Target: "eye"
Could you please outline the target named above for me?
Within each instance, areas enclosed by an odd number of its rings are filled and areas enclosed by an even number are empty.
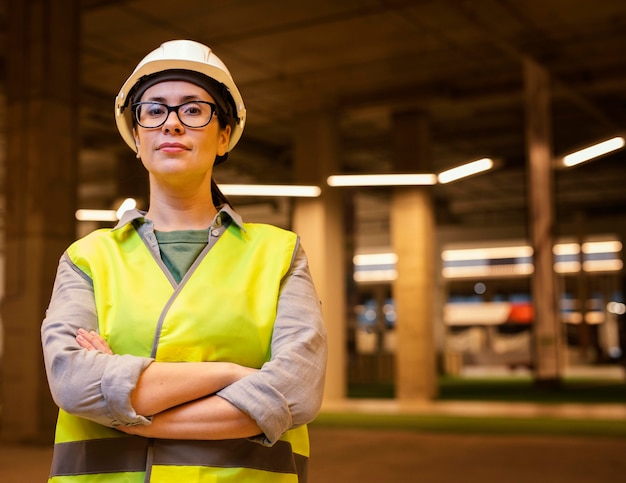
[[[208,106],[195,102],[189,102],[191,103],[186,103],[182,105],[180,109],[181,109],[186,116],[190,116],[194,117],[196,116],[200,116],[207,110]]]
[[[145,110],[145,115],[147,116],[154,117],[152,118],[160,117],[164,114],[166,110],[164,105],[158,104],[148,104],[143,106]]]

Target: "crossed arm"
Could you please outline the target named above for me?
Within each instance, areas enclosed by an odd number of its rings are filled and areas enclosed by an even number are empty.
[[[106,345],[93,345],[92,350],[86,350],[77,343],[77,335],[84,336],[97,329],[97,316],[91,283],[65,256],[60,263],[52,298],[42,328],[44,358],[52,396],[59,407],[71,414],[131,433],[152,437],[184,439],[226,439],[261,435],[254,440],[271,445],[288,429],[310,422],[316,415],[321,403],[327,351],[326,338],[319,302],[314,290],[304,253],[299,250],[292,272],[281,291],[272,343],[272,358],[258,371],[233,364],[212,362],[182,363],[157,362],[145,357],[112,354]]]
[[[148,425],[121,426],[117,428],[127,433],[148,437],[182,439],[221,439],[250,437],[263,432],[252,418],[214,393],[246,376],[258,370],[226,362],[192,362],[182,363],[152,362],[141,374],[134,389],[131,393],[131,404],[138,414],[151,417],[153,423]],[[89,351],[98,351],[111,356],[112,351],[104,339],[94,332],[79,329],[75,339],[81,347]]]

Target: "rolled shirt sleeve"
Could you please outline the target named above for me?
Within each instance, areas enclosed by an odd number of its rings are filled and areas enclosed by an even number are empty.
[[[149,424],[149,419],[135,413],[130,402],[130,394],[143,370],[151,363],[153,359],[129,355],[111,355],[83,349],[76,342],[75,337],[79,328],[97,331],[97,318],[92,284],[90,279],[73,264],[65,253],[59,264],[51,299],[41,330],[45,367],[52,396],[56,404],[68,413],[89,419],[109,427],[126,425]]]
[[[298,246],[292,267],[281,288],[271,345],[272,358],[257,372],[221,390],[217,394],[253,418],[264,432],[259,442],[266,445],[273,445],[286,430],[311,422],[321,408],[327,356],[326,332],[323,321],[320,302],[313,284],[304,250]]]

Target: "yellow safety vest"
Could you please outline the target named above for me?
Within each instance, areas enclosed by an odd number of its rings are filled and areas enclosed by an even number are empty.
[[[212,248],[202,253],[190,270],[192,274],[177,287],[173,286],[132,225],[128,224],[116,230],[99,230],[76,242],[68,250],[69,257],[93,282],[100,331],[115,353],[151,357],[159,361],[228,361],[259,369],[271,357],[271,339],[281,281],[290,267],[297,240],[295,234],[269,225],[245,224],[245,230],[231,224]],[[307,426],[288,431],[270,448],[246,439],[203,441],[148,439],[126,434],[59,410],[50,483],[84,483],[105,482],[216,482],[301,483],[306,481],[309,447]]]

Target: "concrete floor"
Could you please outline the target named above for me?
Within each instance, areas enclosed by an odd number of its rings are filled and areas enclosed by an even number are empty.
[[[312,454],[309,483],[376,483],[393,482],[448,483],[452,482],[475,483],[524,483],[531,482],[570,483],[591,483],[623,481],[626,474],[626,440],[602,438],[553,437],[539,436],[494,436],[431,434],[399,430],[374,430],[326,428],[313,426],[311,430]],[[45,482],[52,451],[46,447],[0,445],[0,483],[30,483]]]
[[[403,482],[436,483],[526,483],[530,482],[571,483],[593,483],[623,481],[626,474],[626,441],[610,439],[532,436],[494,436],[427,434],[404,431],[313,428],[311,432],[312,448],[310,483],[354,482],[359,483]]]

